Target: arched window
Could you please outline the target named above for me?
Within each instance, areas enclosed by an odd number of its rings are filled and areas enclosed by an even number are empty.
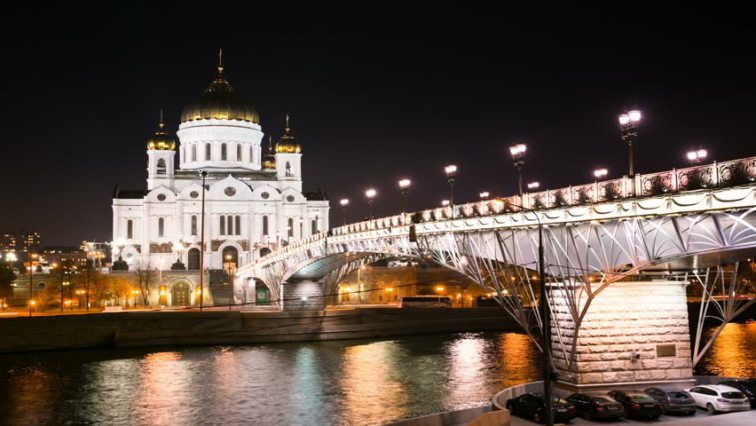
[[[197,234],[197,217],[196,215],[192,215],[191,218],[191,234],[192,236],[196,236]]]
[[[133,237],[133,220],[129,219],[128,221],[127,219],[127,239],[132,239]]]
[[[230,215],[226,217],[227,223],[227,234],[230,235],[235,235],[234,230],[233,216]]]
[[[210,161],[211,159],[211,145],[208,143],[206,143],[205,146],[205,161]]]
[[[192,145],[191,154],[191,160],[192,162],[196,162],[197,160],[197,148],[195,144]]]
[[[288,178],[289,177],[293,176],[293,173],[292,168],[290,162],[287,161],[285,167],[285,174]]]
[[[262,217],[262,235],[264,236],[268,236],[269,234],[269,222],[267,214]]]
[[[241,216],[237,215],[236,217],[235,215],[235,225],[236,235],[241,235]]]
[[[311,222],[311,234],[315,235],[318,231],[317,226],[317,219],[313,219]]]
[[[221,146],[221,160],[223,161],[227,160],[227,145],[224,143],[222,143]]]
[[[242,148],[241,144],[237,144],[236,148],[236,161],[242,161]]]
[[[226,233],[225,222],[226,224],[225,217],[226,216],[219,216],[219,220],[220,230],[219,234],[221,235],[225,235]]]
[[[254,162],[254,146],[250,146],[249,153],[249,162]]]
[[[158,219],[158,237],[160,238],[164,237],[164,217],[163,219],[162,217]]]
[[[288,221],[288,228],[287,226],[288,233],[288,237],[290,238],[294,236],[294,220],[293,218],[289,218]]]
[[[166,174],[166,164],[165,159],[162,158],[158,160],[157,165],[157,174],[161,175]]]

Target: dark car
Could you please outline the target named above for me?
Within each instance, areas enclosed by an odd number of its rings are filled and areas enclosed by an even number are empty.
[[[610,396],[622,404],[629,417],[651,419],[655,419],[661,416],[662,412],[662,405],[649,395],[641,391],[634,390],[632,391],[614,391],[608,392]]]
[[[756,407],[756,379],[748,379],[746,380],[735,380],[725,381],[718,383],[721,385],[729,386],[739,390],[748,398],[751,407]]]
[[[577,393],[568,397],[567,401],[571,403],[575,406],[578,415],[588,420],[595,419],[617,419],[626,415],[623,405],[610,397],[602,395],[594,395]]]
[[[697,409],[695,401],[691,395],[684,391],[666,391],[662,389],[653,387],[645,389],[645,392],[655,400],[662,405],[662,409],[663,413],[676,413],[694,415]]]
[[[545,399],[542,393],[527,393],[506,401],[505,407],[509,410],[511,414],[530,419],[540,423],[545,421],[544,412],[544,407]],[[576,411],[574,406],[568,402],[562,399],[554,398],[553,409],[552,408],[554,421],[564,423],[568,422],[576,416]]]

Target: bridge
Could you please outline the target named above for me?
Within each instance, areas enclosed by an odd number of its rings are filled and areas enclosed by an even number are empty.
[[[497,300],[538,345],[543,326],[539,309],[539,227],[543,232],[545,283],[548,289],[547,301],[552,318],[554,368],[568,378],[570,383],[588,385],[602,381],[580,364],[592,360],[589,338],[597,336],[636,343],[637,348],[627,348],[625,355],[604,356],[602,360],[633,359],[651,351],[641,340],[656,339],[656,352],[668,350],[662,343],[670,340],[663,330],[649,331],[646,337],[628,337],[626,331],[598,331],[606,318],[634,321],[641,318],[674,328],[678,336],[671,339],[675,355],[697,363],[727,322],[754,303],[753,271],[756,264],[756,157],[749,158],[587,184],[374,219],[335,228],[285,246],[239,269],[237,278],[263,280],[280,308],[321,307],[328,295],[335,295],[339,281],[360,266],[384,258],[413,258],[429,260],[467,276],[486,291],[495,292]],[[695,284],[700,294],[701,308],[693,346],[687,335],[686,285]],[[626,371],[616,366],[603,368],[603,381],[629,381],[606,371]],[[713,333],[706,331],[703,322],[715,318],[719,324]],[[684,331],[680,320],[661,311],[684,313]],[[691,361],[674,374],[684,380]],[[660,303],[666,306],[643,312],[643,307]],[[644,381],[644,375],[632,375],[633,381]]]

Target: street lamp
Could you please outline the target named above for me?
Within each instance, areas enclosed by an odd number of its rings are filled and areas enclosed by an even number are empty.
[[[593,174],[596,179],[601,179],[606,177],[608,173],[608,170],[605,168],[600,168],[593,171]]]
[[[199,282],[200,290],[199,300],[200,310],[201,312],[203,310],[204,290],[204,265],[205,243],[205,184],[208,171],[202,170],[199,174],[202,180],[202,186],[201,191],[202,195],[201,202],[201,221],[200,256],[199,262],[200,278]]]
[[[531,182],[527,184],[528,191],[529,190],[538,189],[540,186],[539,182]]]
[[[509,147],[510,154],[512,158],[514,166],[518,173],[518,189],[520,197],[522,197],[523,191],[523,186],[522,171],[524,164],[524,160],[527,149],[527,146],[523,143],[519,143]]]
[[[455,179],[457,175],[458,167],[453,164],[445,166],[444,170],[447,177],[447,181],[449,185],[449,205],[451,206],[452,210],[451,218],[454,219],[454,185]]]
[[[450,205],[450,201],[448,200],[442,200],[441,205],[444,207],[446,207]]]
[[[686,156],[688,160],[696,164],[700,163],[702,161],[706,158],[708,154],[707,150],[703,149],[696,149],[698,150],[694,150],[687,152]]]
[[[29,257],[29,317],[33,316],[32,315],[32,308],[35,304],[35,301],[33,299],[33,271],[34,265],[34,258],[38,257],[38,255],[30,252]]]
[[[373,201],[377,194],[376,190],[372,188],[366,190],[365,195],[367,197],[367,201],[369,209],[369,220],[373,220]]]
[[[411,185],[411,180],[406,178],[399,180],[398,185],[400,189],[401,201],[401,209],[402,213],[406,212],[407,208],[407,200],[409,192],[409,189]]]
[[[343,221],[343,225],[346,225],[346,219],[347,207],[349,203],[349,199],[345,198],[344,198],[340,200],[340,202],[342,213]]]
[[[228,273],[229,287],[229,303],[228,308],[230,312],[234,301],[233,290],[233,275],[232,275],[236,265],[231,254],[226,254],[225,257],[227,273]]]
[[[630,110],[619,115],[618,119],[621,132],[621,140],[628,145],[629,167],[629,177],[634,176],[633,143],[637,136],[637,127],[639,122],[641,121],[642,115],[639,110]]]
[[[483,200],[487,200],[489,198],[490,194],[488,191],[482,191],[484,192],[480,192],[479,195],[482,201]]]

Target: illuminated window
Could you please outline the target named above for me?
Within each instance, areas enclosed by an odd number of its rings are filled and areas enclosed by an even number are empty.
[[[224,143],[222,143],[221,146],[221,159],[222,161],[227,160],[227,145]]]
[[[130,218],[128,221],[127,219],[127,239],[132,239],[133,237],[133,222]]]
[[[191,218],[191,234],[192,236],[196,236],[197,234],[197,217],[196,215],[192,215]]]
[[[163,219],[162,217],[158,219],[158,237],[160,238],[164,237],[164,217]]]

